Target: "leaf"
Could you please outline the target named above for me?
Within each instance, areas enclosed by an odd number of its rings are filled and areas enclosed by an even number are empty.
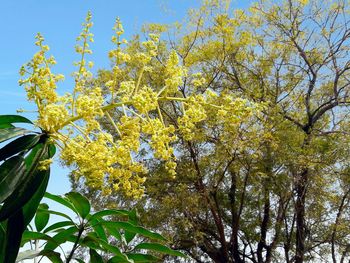
[[[29,134],[31,135],[25,135],[20,137],[9,143],[2,148],[0,150],[0,161],[1,161],[10,157],[13,155],[20,153],[26,150],[28,150],[35,146],[39,141],[41,136],[37,135]]]
[[[35,156],[33,156],[32,161],[30,165],[28,165],[27,169],[23,176],[24,177],[20,184],[16,188],[13,192],[5,201],[3,205],[0,210],[0,221],[4,220],[10,216],[22,207],[33,197],[37,190],[41,186],[47,185],[49,175],[49,171],[41,171],[37,170],[38,164],[39,166],[39,161],[45,159],[47,155],[47,148],[48,147],[44,146],[39,148],[40,149],[35,152]],[[39,203],[38,203],[34,209],[34,214]],[[29,210],[32,207],[28,207]],[[47,187],[41,187],[46,188]]]
[[[49,213],[44,213],[43,210],[48,210],[49,206],[47,204],[43,203],[44,204],[40,204],[38,208],[41,208],[41,210],[38,210],[36,213],[34,222],[35,224],[36,230],[39,232],[45,228],[48,223],[50,215]]]
[[[157,240],[161,240],[165,241],[166,239],[158,233],[152,232],[142,227],[138,226],[136,226],[128,222],[109,222],[105,221],[100,223],[104,226],[113,227],[114,227],[118,229],[123,229],[126,231],[127,231],[141,235],[148,238]]]
[[[0,225],[0,262],[2,262],[1,254],[2,255],[4,255],[5,244],[6,236],[7,221],[3,222],[1,222]]]
[[[127,253],[128,258],[132,260],[133,260],[133,262],[145,263],[152,262],[161,262],[161,259],[152,255],[137,253]]]
[[[59,232],[59,233],[52,237],[52,240],[47,243],[44,248],[46,250],[53,250],[57,248],[60,244],[64,243],[69,240],[70,240],[73,234],[78,232],[80,230],[75,226],[73,226],[71,227]]]
[[[0,129],[10,128],[14,128],[15,126],[9,123],[2,123],[4,124],[0,124]]]
[[[101,218],[105,216],[129,216],[129,214],[130,212],[126,210],[108,209],[106,210],[100,211],[95,213],[91,216],[90,217],[88,216],[87,218],[89,221],[94,219],[97,218]]]
[[[31,231],[26,230],[22,235],[22,237],[21,246],[22,246],[29,241],[34,240],[43,240],[52,241],[52,238],[50,236],[43,233],[42,233]]]
[[[5,161],[0,167],[0,203],[2,203],[6,198],[10,196],[18,185],[22,178],[26,167],[24,162],[24,158],[21,156],[15,156]]]
[[[8,218],[6,236],[5,244],[4,257],[4,261],[2,262],[11,263],[15,262],[19,250],[22,234],[23,232],[25,227],[24,223],[24,219],[22,210],[20,210],[13,214]]]
[[[168,247],[158,243],[142,243],[135,246],[134,250],[141,249],[151,250],[169,255],[180,257],[186,257],[183,253],[172,249]]]
[[[24,251],[19,253],[16,259],[16,262],[18,262],[22,261],[26,259],[32,259],[40,255],[40,251],[34,250],[26,250]]]
[[[129,218],[128,222],[129,222],[134,225],[137,225],[138,221],[138,217],[136,209],[133,209],[129,214]],[[125,231],[125,239],[127,243],[127,244],[131,242],[134,238],[136,235],[136,233],[134,232]]]
[[[34,188],[34,193],[20,210],[21,211],[22,221],[23,224],[22,233],[25,228],[30,222],[34,216],[38,206],[41,200],[44,195],[49,179],[50,172],[51,171],[47,170],[45,171],[40,171],[40,176],[42,173],[43,177],[44,178],[39,178],[39,185],[35,190]],[[13,249],[17,249],[17,253],[18,252],[20,244],[18,244],[13,242],[11,245]],[[14,209],[14,207],[18,204],[14,204],[12,208],[8,207],[9,210]],[[2,208],[6,207],[7,204],[5,200],[5,204]],[[1,211],[8,211],[6,210],[2,210],[1,208]],[[41,233],[36,233],[39,234]]]
[[[127,263],[134,262],[125,257],[117,256],[115,256],[111,258],[106,262],[109,263]]]
[[[49,144],[48,147],[49,154],[49,158],[51,158],[55,155],[56,151],[56,146],[53,144]]]
[[[19,123],[28,123],[33,124],[30,120],[22,116],[18,115],[0,115],[0,124],[4,124]]]
[[[59,253],[52,250],[42,250],[40,253],[40,255],[47,257],[52,263],[63,263],[62,259],[61,258]]]
[[[85,261],[79,258],[74,258],[76,257],[72,258],[80,263],[87,263]]]
[[[29,153],[25,158],[25,162],[28,169],[33,166],[34,162],[34,161],[39,159],[40,152],[42,152],[44,147],[44,144],[42,143],[40,143],[33,147]]]
[[[54,195],[49,193],[45,193],[44,197],[52,200],[65,206],[74,212],[78,215],[78,213],[74,206],[65,198],[61,196],[57,195]]]
[[[87,217],[90,212],[91,208],[90,204],[87,198],[80,194],[81,193],[73,192],[69,192],[71,193],[67,193],[66,196],[71,202],[76,209],[80,217],[84,219]]]
[[[95,237],[88,235],[84,237],[80,244],[81,246],[86,247],[93,249],[101,249],[100,245],[99,244],[99,239]]]
[[[67,226],[70,226],[75,224],[71,221],[62,221],[60,222],[55,223],[48,227],[43,231],[43,233],[47,233],[53,230]]]
[[[102,263],[104,262],[102,257],[95,251],[97,250],[91,249],[89,251],[90,258],[90,262],[97,263]]]
[[[25,220],[25,224],[28,225],[34,216],[47,188],[48,183],[50,174],[50,169],[49,169],[45,171],[40,171],[41,174],[42,172],[43,177],[41,183],[34,194],[28,202],[24,205],[23,209]]]
[[[29,172],[24,180],[6,200],[0,210],[0,221],[1,221],[7,218],[18,210],[31,200],[34,196],[38,189],[42,190],[43,188],[45,193],[49,175],[49,170],[43,171],[39,171],[35,169]],[[31,205],[27,206],[25,214],[26,220],[30,222],[31,219],[34,215],[38,205],[40,202],[41,198],[37,196],[37,200],[35,201],[39,203],[35,206]]]
[[[30,133],[33,133],[30,131],[22,128],[12,127],[8,127],[10,128],[0,129],[0,143],[12,138],[23,135]]]
[[[97,219],[97,218],[92,220],[91,219],[90,224],[99,238],[105,241],[107,241],[107,237],[105,232],[103,228],[100,223],[100,222],[105,220],[101,219]]]
[[[74,224],[72,218],[67,215],[63,213],[51,210],[41,210],[39,207],[39,209],[42,213],[46,213],[56,215],[61,216],[69,220]]]
[[[118,247],[111,245],[107,242],[103,240],[100,240],[99,242],[101,246],[105,251],[110,252],[117,256],[124,258],[126,261],[127,259],[126,255],[123,254]]]
[[[117,228],[108,226],[109,225],[105,225],[105,227],[109,233],[111,235],[117,239],[117,240],[122,241],[123,237],[122,239],[122,236]]]

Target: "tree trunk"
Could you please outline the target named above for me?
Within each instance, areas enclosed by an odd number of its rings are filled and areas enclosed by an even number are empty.
[[[296,216],[296,247],[295,262],[298,263],[303,263],[304,261],[305,245],[305,203],[306,187],[308,179],[308,168],[305,168],[300,174],[297,179],[296,186],[296,190],[297,198],[295,206]]]

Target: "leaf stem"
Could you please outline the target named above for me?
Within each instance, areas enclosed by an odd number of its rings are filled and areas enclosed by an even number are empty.
[[[79,241],[81,237],[81,236],[85,229],[84,224],[81,224],[79,230],[78,235],[76,239],[72,249],[66,261],[66,263],[69,263],[72,259],[75,252],[79,245]]]

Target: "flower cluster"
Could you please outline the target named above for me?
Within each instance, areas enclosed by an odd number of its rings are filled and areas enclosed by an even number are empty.
[[[206,119],[207,115],[203,105],[205,102],[204,97],[200,95],[195,95],[190,97],[189,97],[187,102],[183,104],[185,104],[184,110],[183,112],[183,116],[178,119],[179,127],[179,129],[185,140],[193,140],[196,134],[195,127],[196,129],[196,124]]]
[[[179,66],[179,59],[175,51],[171,51],[169,58],[165,67],[165,75],[166,77],[164,83],[165,81],[165,88],[166,88],[164,93],[166,94],[171,93],[169,94],[175,93],[177,92],[179,87],[183,84],[183,78],[186,74],[186,70],[181,66]]]
[[[86,61],[86,56],[92,53],[88,43],[93,42],[91,14],[89,13],[83,26],[83,32],[79,35],[76,50],[81,60],[75,63],[77,70],[73,74],[75,84],[72,92],[61,97],[56,91],[56,83],[63,79],[63,75],[56,75],[51,72],[51,67],[56,63],[53,57],[47,57],[48,46],[44,45],[42,36],[38,34],[36,44],[40,50],[26,66],[22,67],[21,72],[23,79],[19,82],[25,86],[29,100],[36,103],[38,110],[37,126],[45,130],[61,149],[61,158],[64,164],[72,168],[76,179],[82,179],[89,187],[101,190],[103,194],[110,194],[115,191],[123,192],[126,196],[138,198],[143,194],[143,184],[146,179],[146,170],[138,156],[140,149],[148,146],[152,151],[152,155],[163,162],[168,173],[172,176],[176,176],[176,159],[173,147],[177,140],[177,132],[186,140],[196,140],[200,124],[213,114],[218,118],[223,120],[228,128],[234,129],[233,125],[241,116],[254,114],[251,110],[244,111],[247,106],[247,101],[236,100],[229,96],[218,98],[217,94],[194,94],[186,99],[178,91],[186,74],[186,68],[181,65],[176,52],[172,50],[163,65],[162,80],[158,82],[161,87],[146,81],[146,75],[156,71],[154,62],[159,51],[159,35],[150,34],[149,39],[141,44],[138,52],[126,52],[120,47],[128,42],[121,38],[124,31],[119,19],[116,20],[112,41],[117,47],[108,53],[113,65],[110,77],[101,85],[106,87],[105,91],[97,85],[90,70],[94,63]],[[165,121],[161,108],[168,104],[182,107],[182,116],[175,120],[174,126]],[[192,84],[194,91],[207,82],[201,74],[194,74]],[[101,120],[107,121],[114,130],[115,137],[101,127]],[[42,163],[43,170],[50,163]]]
[[[65,105],[67,100],[64,97],[60,98],[56,92],[57,82],[64,79],[63,75],[56,75],[52,73],[50,67],[57,63],[53,57],[46,58],[46,54],[49,49],[49,46],[43,44],[44,38],[39,34],[37,34],[35,43],[40,49],[34,56],[31,62],[21,68],[20,75],[23,77],[27,75],[28,77],[20,80],[20,84],[23,85],[27,93],[28,100],[36,103],[39,115],[37,122],[37,125],[46,131],[53,132],[57,130],[62,122],[67,118],[68,112]]]

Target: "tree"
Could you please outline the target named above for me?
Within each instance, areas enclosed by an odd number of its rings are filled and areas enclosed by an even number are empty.
[[[174,33],[175,38],[158,42],[156,59],[152,59],[139,80],[140,86],[151,87],[159,93],[163,92],[164,80],[169,74],[176,75],[170,68],[177,63],[173,49],[178,56],[184,72],[177,77],[184,77],[182,82],[172,78],[174,88],[166,96],[179,99],[159,103],[159,108],[149,112],[147,116],[162,116],[164,123],[175,127],[178,140],[169,141],[177,158],[176,178],[172,178],[162,164],[148,154],[140,155],[150,172],[145,184],[145,196],[137,203],[144,222],[173,236],[177,248],[184,249],[196,262],[303,262],[307,261],[344,262],[348,257],[350,246],[348,221],[350,187],[348,178],[349,164],[349,53],[349,3],[345,1],[289,1],[278,2],[262,1],[255,3],[247,10],[231,10],[225,1],[206,1],[200,9],[191,11],[188,22],[183,30],[178,26],[172,29],[162,25],[148,25],[144,30],[148,34]],[[127,60],[127,66],[115,68],[111,71],[101,71],[94,85],[105,86],[105,93],[110,95],[111,83],[119,90],[124,90],[128,82],[140,73],[139,58],[134,56]],[[109,205],[116,201],[127,205],[129,200],[113,191],[108,199],[95,194],[95,205]],[[124,50],[125,54],[133,54],[147,50],[147,44],[142,44],[138,36]],[[76,188],[86,191],[90,190],[75,180]],[[112,126],[101,119],[104,128],[110,130]],[[120,116],[123,111],[114,111],[112,116]],[[117,139],[123,135],[114,134]],[[134,105],[137,112],[141,109]]]

